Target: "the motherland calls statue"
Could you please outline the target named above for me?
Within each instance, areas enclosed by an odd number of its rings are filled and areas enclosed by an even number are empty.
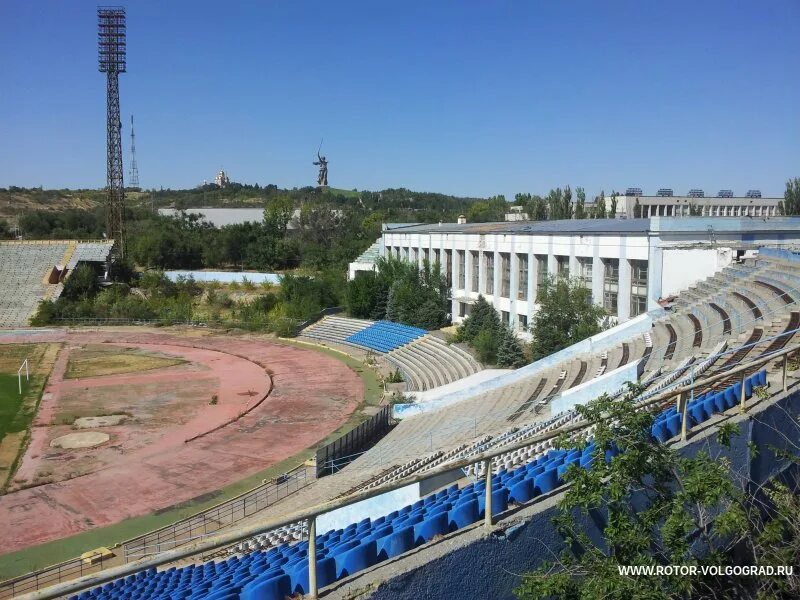
[[[319,186],[328,186],[328,162],[325,156],[320,156],[319,150],[317,154],[319,160],[312,163],[319,166],[318,183]]]

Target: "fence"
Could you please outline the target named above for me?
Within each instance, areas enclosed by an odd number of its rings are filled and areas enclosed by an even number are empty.
[[[258,512],[308,485],[314,479],[311,470],[305,464],[293,470],[214,507],[165,527],[121,543],[124,561],[128,562],[168,550],[202,537],[238,522]]]
[[[589,423],[584,420],[512,444],[440,466],[424,474],[416,475],[376,488],[359,492],[283,516],[192,543],[182,548],[166,551],[156,556],[87,576],[79,581],[68,582],[28,595],[25,600],[47,600],[78,592],[143,570],[171,563],[217,549],[226,547],[269,531],[304,520],[308,522],[308,561],[310,590],[306,597],[315,599],[318,595],[316,571],[317,561],[316,538],[316,520],[319,515],[413,484],[421,482],[447,472],[482,463],[485,480],[485,508],[484,526],[491,527],[494,521],[492,506],[492,460],[502,455],[547,441],[555,440],[564,435],[585,433]],[[682,437],[686,437],[687,420],[685,415],[686,399],[696,388],[720,382],[732,376],[741,376],[748,371],[782,357],[782,391],[786,391],[786,379],[787,359],[789,354],[798,352],[800,345],[794,345],[784,349],[742,364],[728,371],[662,393],[638,405],[642,409],[654,409],[668,402],[678,401],[679,411],[684,413]],[[750,407],[742,400],[740,412],[745,413]]]
[[[122,558],[125,563],[148,557],[193,541],[197,541],[223,528],[239,522],[310,484],[314,479],[312,468],[302,465],[295,469],[202,512],[162,528],[123,542],[113,547],[122,549]],[[95,562],[86,562],[81,558],[76,558],[0,583],[0,599],[13,598],[19,594],[31,592],[82,576],[100,572],[108,567],[109,558],[98,555]]]
[[[351,462],[359,455],[379,441],[391,428],[391,405],[386,405],[377,413],[343,436],[318,449],[316,455],[316,476],[319,478],[336,472]]]

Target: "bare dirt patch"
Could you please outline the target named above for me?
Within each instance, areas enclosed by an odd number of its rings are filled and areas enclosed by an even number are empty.
[[[70,449],[79,449],[95,447],[107,442],[111,438],[108,434],[100,432],[83,432],[81,433],[72,433],[61,436],[51,441],[50,446],[55,448]]]
[[[130,416],[126,414],[117,414],[115,415],[96,416],[88,417],[82,417],[75,419],[73,426],[77,429],[86,429],[118,425]]]

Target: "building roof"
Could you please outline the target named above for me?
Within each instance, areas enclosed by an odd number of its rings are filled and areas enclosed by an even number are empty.
[[[586,219],[580,220],[532,221],[519,221],[480,223],[468,223],[464,224],[450,223],[414,225],[394,228],[391,232],[396,233],[439,233],[488,234],[544,235],[551,234],[644,234],[649,231],[651,219]]]
[[[636,219],[601,219],[538,221],[521,221],[459,224],[455,223],[428,224],[400,227],[383,233],[411,233],[415,234],[444,233],[475,235],[487,234],[504,235],[642,235],[668,233],[726,232],[789,231],[800,236],[800,217],[652,217]]]

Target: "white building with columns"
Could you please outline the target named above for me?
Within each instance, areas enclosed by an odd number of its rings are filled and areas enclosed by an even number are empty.
[[[500,313],[502,320],[518,331],[524,331],[537,309],[537,290],[547,274],[579,277],[592,292],[594,302],[602,305],[619,323],[657,307],[660,299],[673,295],[722,269],[744,253],[765,245],[787,247],[800,244],[800,218],[779,217],[722,219],[705,217],[655,218],[645,219],[616,219],[414,225],[386,227],[374,248],[376,256],[393,256],[423,265],[423,260],[438,264],[451,283],[453,323],[458,323],[466,317],[478,296],[483,295]],[[350,266],[350,279],[374,266],[363,258]]]

